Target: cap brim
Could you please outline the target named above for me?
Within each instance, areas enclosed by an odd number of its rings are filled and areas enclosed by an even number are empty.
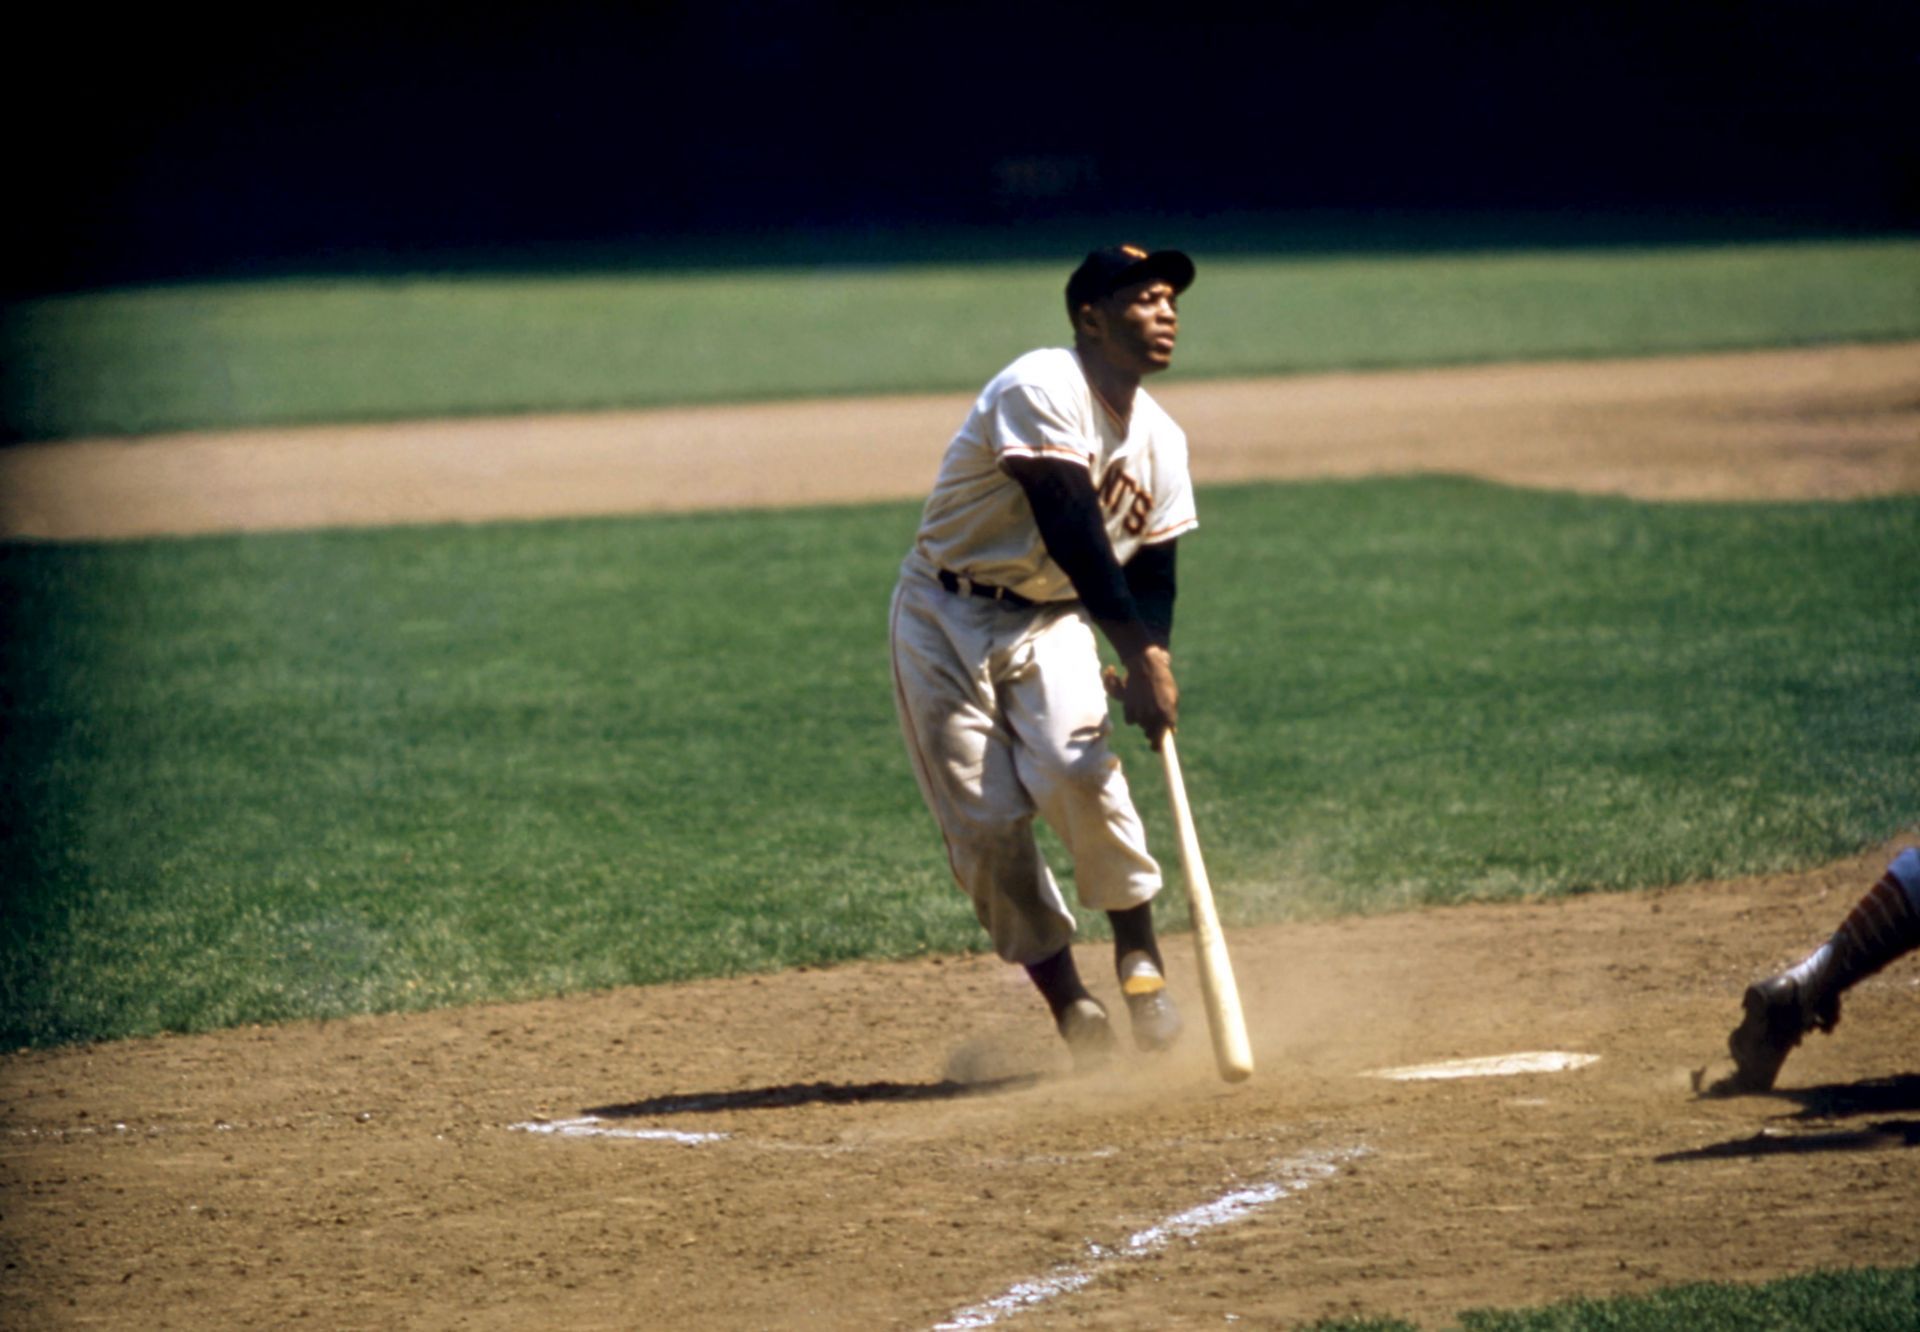
[[[1127,274],[1124,285],[1153,278],[1162,278],[1174,286],[1176,293],[1183,292],[1192,284],[1196,271],[1194,263],[1188,255],[1178,250],[1162,250],[1154,252]]]

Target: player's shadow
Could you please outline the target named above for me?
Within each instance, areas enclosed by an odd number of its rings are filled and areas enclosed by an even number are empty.
[[[1795,1102],[1802,1107],[1792,1118],[1799,1120],[1833,1119],[1920,1110],[1920,1073],[1843,1084],[1831,1084],[1801,1089],[1777,1090],[1772,1094]]]
[[[1816,1130],[1765,1130],[1752,1136],[1655,1157],[1658,1164],[1740,1157],[1882,1150],[1920,1146],[1920,1118],[1875,1118],[1857,1127]],[[1796,1089],[1778,1089],[1765,1094],[1799,1104],[1798,1111],[1780,1117],[1792,1123],[1805,1124],[1896,1115],[1904,1111],[1920,1111],[1920,1075],[1900,1075],[1895,1077]]]
[[[891,1102],[918,1102],[952,1100],[1020,1089],[1039,1083],[1040,1074],[1021,1074],[968,1082],[945,1079],[936,1082],[906,1083],[887,1081],[859,1084],[822,1082],[789,1084],[722,1092],[699,1092],[674,1094],[589,1109],[583,1113],[603,1119],[630,1118],[784,1108],[818,1104],[839,1105]]]

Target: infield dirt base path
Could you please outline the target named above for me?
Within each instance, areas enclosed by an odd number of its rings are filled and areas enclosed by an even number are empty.
[[[1835,1267],[1911,1263],[1920,1171],[1920,966],[1910,957],[1850,993],[1842,1026],[1793,1055],[1773,1096],[1697,1100],[1688,1075],[1720,1049],[1745,984],[1829,934],[1900,843],[1809,873],[1532,904],[1466,907],[1236,930],[1230,937],[1260,1067],[1238,1088],[1213,1076],[1186,937],[1167,940],[1174,989],[1194,1026],[1182,1051],[1074,1076],[1022,976],[986,957],[853,966],[480,1008],[17,1053],[0,1058],[0,1303],[20,1327],[1085,1328],[1280,1326],[1354,1312],[1447,1324],[1461,1310]],[[1911,346],[1621,365],[1610,406],[1570,407],[1547,387],[1590,366],[1283,382],[1270,388],[1325,398],[1324,435],[1288,434],[1277,472],[1364,471],[1339,431],[1373,432],[1375,404],[1426,395],[1374,464],[1478,471],[1508,480],[1661,495],[1851,495],[1920,488],[1920,362]],[[1563,1070],[1401,1082],[1380,1070],[1528,1052],[1590,1060]],[[1220,386],[1226,406],[1175,401],[1200,451],[1254,386]],[[1751,393],[1681,390],[1740,361]],[[1087,947],[1082,968],[1117,1008],[1104,949]]]
[[[0,1143],[5,1304],[20,1327],[929,1328],[943,1323],[1030,1328],[1272,1327],[1359,1311],[1445,1324],[1462,1308],[1912,1260],[1920,1173],[1920,987],[1911,958],[1852,992],[1842,1025],[1792,1057],[1777,1096],[1696,1100],[1688,1076],[1722,1041],[1746,981],[1827,933],[1884,863],[1883,850],[1816,873],[1533,905],[1477,906],[1233,931],[1231,939],[1259,1062],[1253,1081],[1230,1088],[1215,1078],[1202,1031],[1169,1059],[1128,1056],[1106,1073],[1073,1077],[1022,977],[986,957],[847,967],[439,1013],[245,1030],[7,1057]],[[1386,1068],[1523,1051],[1598,1056],[1574,1071],[1405,1083],[1368,1075]],[[1168,940],[1175,993],[1198,1021],[1189,940]],[[690,1138],[538,1133],[597,1112],[598,1129]],[[1104,948],[1087,947],[1082,968],[1115,1004]]]
[[[0,450],[0,537],[86,538],[356,525],[487,520],[900,499],[925,495],[944,445],[970,406],[968,395],[927,395],[550,416],[318,427],[20,445]],[[1847,498],[1920,488],[1920,344],[1905,343],[1631,361],[1598,361],[1233,381],[1156,381],[1154,391],[1189,433],[1199,483],[1419,471],[1468,473],[1507,483],[1675,499]]]

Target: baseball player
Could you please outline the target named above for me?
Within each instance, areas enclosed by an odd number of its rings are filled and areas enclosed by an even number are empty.
[[[1001,957],[1026,968],[1078,1064],[1100,1062],[1116,1044],[1106,1010],[1085,988],[1069,950],[1075,921],[1033,836],[1036,814],[1057,833],[1072,858],[1080,903],[1106,912],[1114,930],[1116,968],[1138,1048],[1159,1051],[1174,1044],[1183,1024],[1166,990],[1150,904],[1163,883],[1109,739],[1108,697],[1097,654],[1096,632],[1107,638],[1126,670],[1109,685],[1154,746],[1177,721],[1178,692],[1171,665],[1176,539],[1197,526],[1184,434],[1140,384],[1171,364],[1178,324],[1177,299],[1194,278],[1194,263],[1179,251],[1113,246],[1091,252],[1069,278],[1065,294],[1074,345],[1023,354],[988,383],[947,448],[892,600],[890,633],[897,708],[919,786],[940,828],[953,874]]]
[[[1920,945],[1920,849],[1910,847],[1897,854],[1884,873],[1852,909],[1833,936],[1793,967],[1750,986],[1743,997],[1744,1019],[1729,1036],[1728,1045],[1735,1071],[1707,1089],[1709,1094],[1722,1095],[1766,1091],[1772,1087],[1781,1065],[1809,1030],[1830,1031],[1839,1022],[1841,993]]]

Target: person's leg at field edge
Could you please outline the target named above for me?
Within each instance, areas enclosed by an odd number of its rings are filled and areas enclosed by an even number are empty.
[[[1784,1061],[1809,1030],[1831,1031],[1839,1021],[1841,994],[1920,944],[1920,849],[1909,847],[1896,856],[1873,886],[1862,896],[1833,935],[1795,965],[1750,986],[1743,997],[1744,1019],[1730,1034],[1727,1048],[1734,1062],[1734,1071],[1706,1089],[1709,1094],[1727,1095],[1770,1090]]]

